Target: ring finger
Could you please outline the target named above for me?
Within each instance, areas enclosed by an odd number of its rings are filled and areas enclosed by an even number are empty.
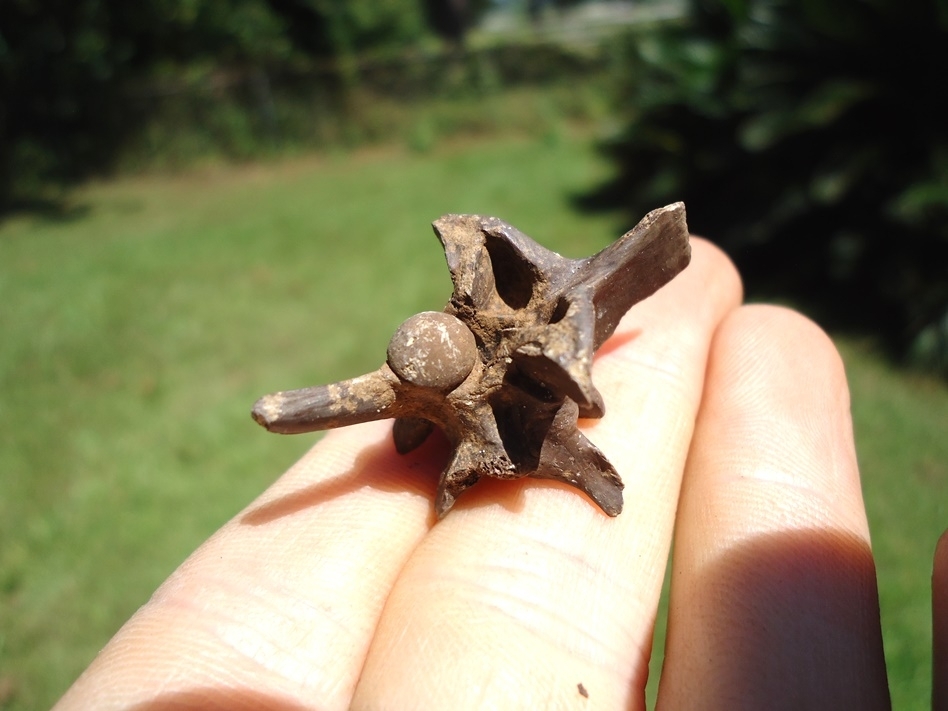
[[[771,307],[745,307],[730,314],[717,333],[711,350],[706,387],[683,484],[676,534],[665,664],[659,690],[659,708],[871,709],[888,707],[875,575],[851,429],[845,374],[832,342],[809,321],[789,311]]]

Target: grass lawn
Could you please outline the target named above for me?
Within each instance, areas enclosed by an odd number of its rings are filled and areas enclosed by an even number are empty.
[[[265,434],[249,419],[249,406],[263,392],[340,379],[376,368],[391,333],[405,317],[422,309],[440,309],[451,289],[440,248],[427,223],[445,212],[496,213],[567,256],[582,256],[600,248],[620,234],[615,215],[585,216],[570,209],[568,196],[591,185],[607,171],[585,140],[561,136],[559,140],[512,139],[445,146],[428,155],[386,149],[260,166],[209,169],[171,178],[142,178],[86,188],[76,196],[76,209],[60,219],[16,218],[0,227],[0,709],[49,707],[122,623],[201,540],[245,505],[311,444],[315,436],[283,438]],[[944,503],[948,477],[948,389],[940,382],[897,373],[859,342],[841,342],[852,380],[857,436],[878,561],[893,698],[896,708],[926,708],[929,684],[928,568],[934,543],[948,519]]]

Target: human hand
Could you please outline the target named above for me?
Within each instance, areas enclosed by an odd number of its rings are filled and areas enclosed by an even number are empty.
[[[121,630],[61,701],[57,709],[272,709],[421,708],[470,709],[643,708],[652,635],[672,534],[674,550],[667,644],[659,695],[660,708],[874,709],[888,707],[875,577],[853,443],[844,370],[830,339],[794,312],[772,307],[742,306],[739,277],[722,253],[696,238],[691,266],[654,296],[635,306],[597,356],[593,376],[607,403],[604,419],[583,423],[584,432],[612,461],[625,483],[625,512],[612,520],[575,489],[547,480],[483,481],[463,495],[445,519],[436,525],[431,502],[447,446],[436,437],[406,457],[395,453],[388,423],[373,423],[331,432],[266,492],[198,549]]]

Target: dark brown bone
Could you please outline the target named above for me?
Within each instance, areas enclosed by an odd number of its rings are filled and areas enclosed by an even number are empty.
[[[264,396],[254,405],[253,418],[268,430],[281,433],[306,432],[395,417],[394,437],[397,450],[403,454],[420,445],[435,426],[443,430],[454,451],[441,477],[435,508],[440,519],[453,505],[457,496],[483,476],[502,478],[536,477],[563,481],[582,490],[611,517],[622,511],[622,482],[611,463],[577,428],[577,417],[602,417],[604,401],[591,379],[593,353],[614,332],[624,312],[675,277],[691,260],[684,205],[678,203],[650,212],[633,230],[599,253],[586,259],[568,259],[543,247],[500,219],[468,215],[447,215],[433,224],[443,246],[455,291],[443,312],[427,312],[412,317],[397,330],[389,346],[388,362],[373,373],[339,383]]]

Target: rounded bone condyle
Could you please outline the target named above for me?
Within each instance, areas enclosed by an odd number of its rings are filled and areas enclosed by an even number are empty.
[[[477,348],[474,335],[463,322],[448,313],[428,311],[417,314],[402,323],[389,342],[386,361],[398,377],[417,386],[433,388],[439,390],[450,390],[461,384],[473,370],[477,356]]]

